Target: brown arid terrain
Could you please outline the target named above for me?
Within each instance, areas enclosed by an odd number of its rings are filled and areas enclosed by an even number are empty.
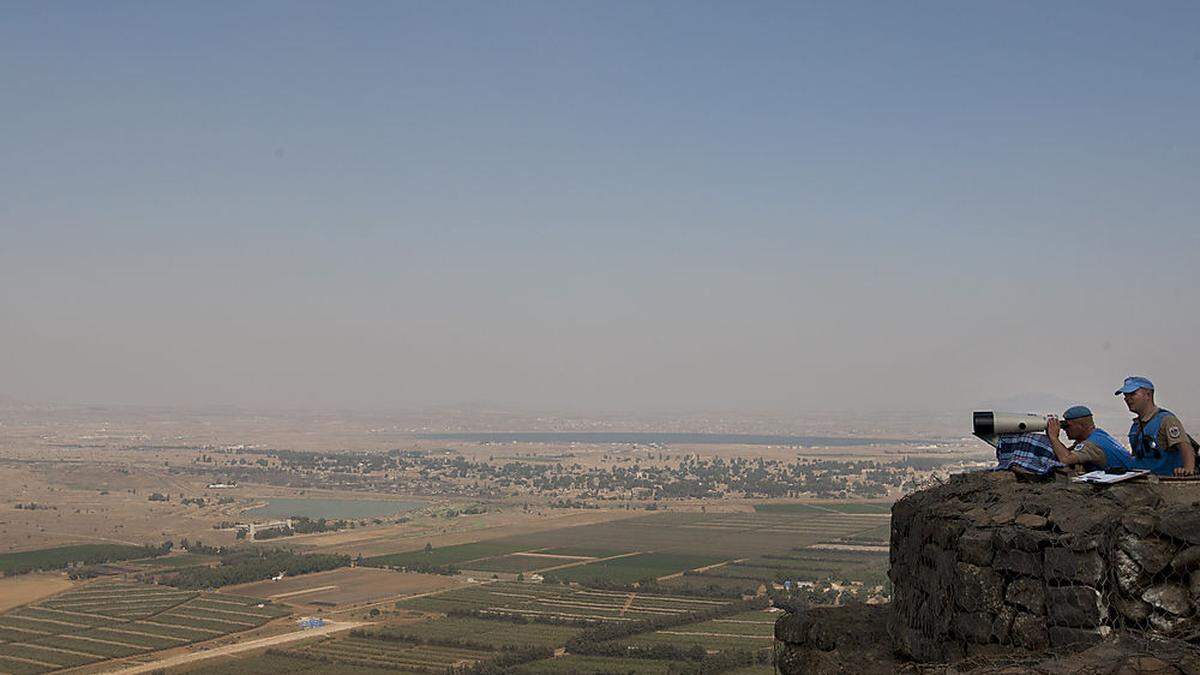
[[[171,654],[158,654],[146,662],[105,671],[114,675],[133,675],[167,669],[181,668],[211,659],[262,650],[304,640],[310,640],[343,632],[366,625],[364,622],[342,621],[331,621],[320,627],[308,629],[298,629],[274,635],[222,645],[199,651]]]
[[[375,603],[457,586],[464,583],[454,577],[398,572],[375,568],[353,567],[287,578],[276,581],[264,581],[225,587],[226,592],[253,597],[294,606],[298,612],[325,610],[332,607],[341,609],[364,603]]]
[[[63,574],[58,572],[47,572],[45,573],[35,573],[12,577],[0,577],[0,612],[16,607],[27,604],[69,589],[76,585]]]
[[[452,521],[432,521],[431,526],[423,527],[417,523],[347,531],[292,538],[298,549],[308,552],[334,552],[368,556],[416,550],[431,542],[438,546],[445,546],[477,542],[483,540],[607,522],[644,515],[636,511],[608,510],[571,511],[567,510],[526,513],[514,510],[458,518]]]
[[[338,476],[339,485],[331,490],[323,472],[298,473],[281,465],[268,449],[341,453],[395,449],[494,465],[570,465],[580,472],[678,465],[682,457],[730,462],[741,457],[789,462],[797,459],[891,461],[910,456],[971,457],[978,446],[946,444],[935,448],[872,446],[808,449],[781,446],[681,445],[671,447],[561,442],[511,443],[423,439],[418,435],[431,430],[546,428],[551,425],[605,430],[579,420],[455,411],[385,418],[344,414],[254,415],[234,411],[202,412],[105,407],[48,408],[28,406],[0,411],[0,484],[11,487],[0,496],[0,553],[76,543],[153,544],[185,538],[223,547],[236,542],[234,530],[213,528],[218,524],[250,519],[243,512],[274,499],[422,499],[432,506],[470,503],[468,493],[490,482],[441,476],[431,484],[411,472],[411,490],[398,489],[382,476]],[[543,508],[552,496],[517,487],[492,490],[487,511],[450,520],[413,514],[406,522],[364,520],[354,529],[289,537],[289,546],[368,555],[414,549],[433,537],[446,544],[625,517],[629,511],[609,508],[581,512]],[[853,433],[902,436],[909,428],[851,424],[818,417],[804,424],[771,419],[740,423],[703,421],[716,430],[789,433]],[[670,507],[679,510],[741,511],[753,509],[750,502],[733,493],[718,501],[675,499]],[[275,471],[273,483],[242,479],[234,489],[211,489],[206,486],[246,467]],[[616,421],[605,424],[678,429],[685,421]],[[206,500],[204,505],[182,504],[184,498]],[[149,501],[154,492],[169,497],[169,501]],[[433,486],[442,494],[424,493]]]

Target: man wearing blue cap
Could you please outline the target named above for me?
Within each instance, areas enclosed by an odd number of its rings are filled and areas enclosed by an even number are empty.
[[[1047,434],[1058,460],[1067,465],[1081,465],[1085,471],[1094,471],[1109,468],[1130,469],[1133,465],[1133,458],[1116,439],[1103,430],[1095,426],[1092,411],[1085,406],[1076,405],[1065,411],[1062,422],[1052,416],[1047,419]],[[1060,430],[1066,432],[1067,437],[1076,443],[1069,449],[1059,438]]]
[[[1129,437],[1135,468],[1148,469],[1159,475],[1194,475],[1196,465],[1196,446],[1178,418],[1171,412],[1156,405],[1154,398],[1154,385],[1148,378],[1137,376],[1132,376],[1125,379],[1122,387],[1114,393],[1122,395],[1130,411],[1136,415],[1131,426]]]

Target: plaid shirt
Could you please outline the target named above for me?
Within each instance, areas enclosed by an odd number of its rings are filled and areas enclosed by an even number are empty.
[[[1026,472],[1045,476],[1064,466],[1057,459],[1049,439],[1044,433],[1023,433],[1021,434],[1005,434],[1000,436],[996,453],[998,464],[993,470],[1007,470],[1015,468]]]

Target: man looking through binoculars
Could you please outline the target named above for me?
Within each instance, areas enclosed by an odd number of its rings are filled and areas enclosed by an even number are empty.
[[[1058,460],[1065,465],[1082,465],[1085,471],[1116,468],[1125,469],[1132,468],[1133,458],[1116,439],[1103,430],[1095,427],[1092,411],[1083,405],[1076,405],[1065,411],[1062,422],[1052,416],[1048,417],[1046,434]],[[1065,431],[1068,438],[1076,443],[1069,449],[1060,439],[1060,431]]]

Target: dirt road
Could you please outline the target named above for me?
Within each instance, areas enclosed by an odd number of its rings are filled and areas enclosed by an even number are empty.
[[[321,628],[304,629],[279,635],[212,648],[207,650],[180,654],[108,672],[117,675],[130,675],[178,666],[215,657],[226,656],[246,651],[266,648],[300,640],[344,631],[368,624],[368,622],[329,622]]]

